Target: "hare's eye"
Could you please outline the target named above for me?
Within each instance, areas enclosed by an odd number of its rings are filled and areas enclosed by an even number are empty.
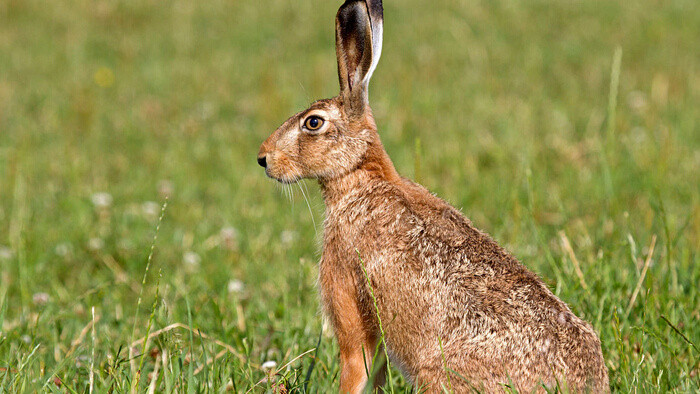
[[[312,131],[318,130],[323,125],[324,121],[323,119],[317,116],[310,116],[305,120],[304,124],[304,127],[309,130]]]

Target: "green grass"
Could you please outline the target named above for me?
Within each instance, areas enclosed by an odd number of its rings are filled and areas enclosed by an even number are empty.
[[[255,157],[260,143],[287,117],[315,99],[337,94],[332,20],[340,1],[185,1],[177,0],[69,1],[8,0],[0,2],[0,383],[6,391],[88,392],[92,375],[95,391],[128,392],[133,385],[160,392],[264,391],[279,383],[316,393],[338,387],[337,346],[320,316],[315,286],[323,207],[316,184],[307,181],[310,209],[295,186],[291,199],[256,166]],[[696,0],[640,1],[385,1],[384,55],[372,82],[371,100],[384,144],[401,174],[414,177],[452,203],[544,278],[553,290],[600,333],[614,391],[700,391],[700,57],[700,9]],[[166,194],[170,198],[154,245],[156,225]],[[409,388],[396,371],[391,383],[396,392]],[[274,360],[278,374],[271,379],[261,365]],[[152,243],[154,256],[142,286]],[[140,341],[150,329],[146,354]]]

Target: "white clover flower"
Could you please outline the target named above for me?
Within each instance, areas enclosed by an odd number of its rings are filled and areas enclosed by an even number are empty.
[[[273,370],[276,368],[277,364],[276,362],[272,360],[267,360],[269,361],[265,361],[261,366],[261,368],[265,371]]]
[[[187,268],[193,270],[198,268],[201,262],[201,258],[197,253],[190,251],[184,253],[183,257],[183,261]]]
[[[228,284],[227,288],[229,293],[242,293],[244,289],[244,285],[243,282],[237,279],[233,279],[228,282]]]
[[[34,304],[39,305],[39,306],[44,305],[49,302],[50,298],[49,294],[44,292],[41,292],[33,294],[32,299],[34,303]]]
[[[288,230],[283,230],[281,234],[281,242],[286,245],[288,245],[292,243],[296,240],[298,234],[294,231]]]
[[[0,246],[0,260],[9,260],[14,256],[14,252],[8,247],[4,246]]]
[[[104,242],[101,238],[95,237],[94,238],[90,238],[88,242],[88,248],[92,251],[97,251],[101,250],[104,246]]]
[[[158,203],[151,201],[145,201],[141,206],[141,210],[144,215],[149,218],[156,218],[159,216],[161,209],[160,205]]]
[[[104,192],[99,192],[92,195],[91,199],[93,204],[96,208],[105,209],[111,206],[113,201],[111,194]]]
[[[229,250],[236,250],[238,246],[238,231],[234,227],[225,227],[221,229],[219,234],[221,245],[225,248]]]
[[[65,257],[69,255],[71,251],[72,247],[70,243],[66,242],[58,244],[55,248],[55,252],[58,256]]]

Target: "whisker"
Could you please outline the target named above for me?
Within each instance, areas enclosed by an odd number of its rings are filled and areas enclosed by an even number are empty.
[[[301,185],[306,193],[307,196],[310,196],[311,194],[308,189],[308,187],[306,183],[304,183],[306,182],[302,183],[302,185]],[[315,208],[317,207],[316,205]]]
[[[317,229],[315,220],[312,209],[311,208],[309,200],[305,192],[300,183],[302,182],[297,182],[298,187],[301,192],[304,199],[308,208],[312,221],[315,233],[316,236],[317,234]]]
[[[301,81],[299,81],[299,85],[300,85],[306,97],[307,101],[311,101],[310,96],[304,86]]]
[[[285,182],[284,186],[286,193],[287,197],[292,204],[291,204],[293,208],[294,203],[292,190],[290,184],[286,183]]]
[[[278,191],[276,192],[280,192],[282,189],[282,187],[280,183],[278,182],[274,182],[275,188]]]

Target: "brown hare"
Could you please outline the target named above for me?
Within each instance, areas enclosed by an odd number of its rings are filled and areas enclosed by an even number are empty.
[[[460,212],[418,184],[400,176],[383,148],[368,100],[368,84],[379,59],[382,45],[383,13],[381,0],[346,0],[336,15],[336,47],[340,94],[334,98],[317,101],[307,109],[291,117],[262,144],[257,159],[269,177],[288,184],[305,178],[318,179],[326,206],[323,250],[319,271],[319,284],[323,308],[333,327],[339,345],[341,365],[340,392],[358,393],[364,390],[376,349],[382,350],[379,320],[383,327],[385,348],[391,360],[417,388],[433,393],[451,388],[456,392],[498,392],[510,387],[525,393],[558,387],[574,392],[609,392],[608,377],[598,338],[592,327],[574,314],[547,286],[486,234],[475,228]]]

